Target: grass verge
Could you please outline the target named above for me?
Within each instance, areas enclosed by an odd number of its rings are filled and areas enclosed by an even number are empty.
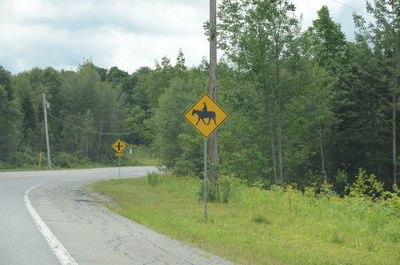
[[[229,185],[229,199],[226,204],[216,203],[209,203],[209,219],[206,223],[203,217],[203,205],[199,198],[198,194],[201,189],[201,182],[190,178],[177,178],[170,176],[158,176],[156,184],[150,186],[146,178],[102,181],[90,185],[94,191],[109,196],[113,201],[113,205],[106,205],[113,211],[162,233],[195,246],[200,247],[239,264],[356,264],[369,265],[400,264],[400,217],[398,212],[361,199],[353,198],[344,199],[333,196],[318,197],[313,194],[303,193],[290,188],[276,188],[272,190],[264,190],[237,185]]]

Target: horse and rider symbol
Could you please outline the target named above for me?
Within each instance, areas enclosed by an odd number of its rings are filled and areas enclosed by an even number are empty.
[[[184,115],[184,117],[202,136],[207,138],[210,134],[214,132],[224,121],[228,116],[218,105],[215,101],[206,94],[196,101],[196,102]]]
[[[204,101],[203,104],[204,105],[202,110],[197,110],[193,109],[192,111],[192,115],[197,115],[198,117],[198,119],[196,125],[197,126],[201,120],[207,127],[213,119],[214,122],[216,126],[217,125],[216,118],[216,113],[213,111],[208,111],[207,109],[207,105]],[[208,123],[206,123],[205,119],[207,119],[208,117]]]

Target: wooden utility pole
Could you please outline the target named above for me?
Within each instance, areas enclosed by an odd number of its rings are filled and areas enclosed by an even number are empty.
[[[217,34],[216,17],[216,13],[217,7],[216,0],[210,0],[210,89],[209,93],[211,98],[217,103],[217,78],[216,74],[217,66]],[[210,157],[210,175],[212,184],[212,188],[211,192],[214,198],[216,198],[217,191],[218,173],[218,150],[217,131],[214,131],[211,136]]]
[[[47,150],[47,154],[48,168],[50,169],[52,168],[51,163],[50,147],[49,142],[48,128],[47,117],[47,113],[48,103],[46,99],[45,93],[43,93],[43,106],[44,114],[45,130],[46,142]]]

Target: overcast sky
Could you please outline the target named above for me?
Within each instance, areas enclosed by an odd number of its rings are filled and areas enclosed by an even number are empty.
[[[131,73],[143,66],[154,67],[156,60],[160,61],[163,56],[169,57],[174,62],[180,48],[184,51],[187,65],[191,66],[199,64],[202,58],[208,56],[208,43],[204,35],[202,27],[203,22],[207,20],[209,15],[209,0],[58,0],[0,0],[0,65],[13,73],[29,70],[36,66],[43,68],[50,66],[60,69],[74,69],[85,60],[90,59],[95,65],[106,68],[115,66]],[[342,25],[342,29],[350,41],[353,37],[354,25],[352,21],[352,14],[354,10],[346,6],[350,6],[365,13],[365,0],[291,0],[297,7],[296,15],[303,14],[303,28],[310,26],[312,20],[316,19],[316,12],[323,5],[327,5],[334,20]]]

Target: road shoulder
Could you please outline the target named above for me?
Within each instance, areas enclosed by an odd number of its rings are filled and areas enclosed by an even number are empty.
[[[84,191],[88,181],[73,181],[52,183],[39,187],[30,192],[29,198],[33,206],[38,212],[42,219],[79,264],[113,265],[122,264],[169,264],[174,265],[185,264],[219,264],[223,265],[234,264],[221,258],[197,248],[191,247],[153,231],[141,225],[109,211],[103,205],[105,198],[94,196]]]

